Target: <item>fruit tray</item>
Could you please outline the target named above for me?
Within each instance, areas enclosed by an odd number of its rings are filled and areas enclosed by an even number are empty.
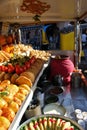
[[[50,129],[55,130],[59,130],[57,129],[66,130],[83,130],[83,128],[74,121],[71,119],[67,117],[59,115],[52,114],[48,114],[46,115],[42,115],[34,117],[33,117],[29,119],[19,126],[17,130],[22,130],[26,129],[27,130],[27,129],[32,130],[37,130],[35,129],[40,130],[44,130],[42,129],[48,130],[52,130]]]
[[[31,101],[33,96],[33,92],[35,91],[37,83],[44,70],[48,65],[48,63],[44,64],[41,70],[34,83],[29,94],[30,95],[27,95],[26,99],[25,99],[20,108],[15,117],[8,130],[16,130],[19,125],[21,120],[24,113]]]
[[[22,117],[25,111],[33,96],[33,91],[31,89],[29,95],[27,95],[26,99],[25,99],[20,108],[15,117],[8,130],[16,130],[17,126],[18,127]]]

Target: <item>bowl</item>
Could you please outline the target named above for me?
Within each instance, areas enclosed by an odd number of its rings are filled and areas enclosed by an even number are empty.
[[[45,105],[43,109],[43,113],[46,114],[53,114],[62,115],[66,115],[66,110],[64,106],[60,104],[56,103],[52,103]]]
[[[28,119],[34,116],[36,116],[40,114],[41,114],[41,110],[40,101],[37,99],[33,99],[28,107],[25,112],[25,118]]]
[[[48,95],[44,97],[44,104],[47,104],[54,103],[58,102],[59,99],[57,95],[52,94],[48,94]]]
[[[78,123],[67,117],[59,115],[51,114],[47,114],[45,115],[41,115],[34,117],[33,117],[29,119],[19,126],[17,130],[28,129],[32,129],[33,130],[37,129],[41,130],[45,128],[45,130],[46,130],[50,129],[55,130],[59,127],[61,126],[61,130],[65,130],[63,128],[65,127],[66,130],[68,127],[70,128],[74,127],[74,130],[84,130]],[[64,122],[66,123],[63,123]]]
[[[41,81],[38,85],[37,83],[37,87],[41,88],[42,92],[44,92],[48,90],[48,88],[50,88],[52,84],[51,85],[51,81],[47,80],[45,80]]]
[[[63,93],[63,91],[64,91],[62,87],[53,87],[51,88],[50,88],[48,92],[51,94],[57,95]]]

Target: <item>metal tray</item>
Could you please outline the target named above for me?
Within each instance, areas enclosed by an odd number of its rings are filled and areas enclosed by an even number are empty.
[[[30,95],[27,95],[26,99],[24,101],[20,107],[20,108],[15,117],[8,130],[16,130],[19,125],[19,124],[24,113],[31,100],[33,96],[33,91],[31,90],[29,94]]]
[[[72,122],[70,123],[78,128],[78,130],[83,130],[83,128],[78,124],[76,124],[78,123],[73,120],[67,117],[59,115],[51,114],[45,114],[47,115],[42,115],[34,117],[33,117],[29,119],[19,126],[17,130],[20,130],[21,127],[27,124],[32,121],[33,121],[42,117],[48,117],[57,118],[64,119],[66,121]]]
[[[21,106],[18,112],[17,112],[15,117],[8,130],[16,130],[19,125],[23,115],[28,106],[32,99],[34,91],[35,91],[37,83],[44,70],[48,65],[48,61],[46,64],[44,64],[39,74],[36,79],[34,84],[31,89],[30,93],[29,93],[24,101]]]

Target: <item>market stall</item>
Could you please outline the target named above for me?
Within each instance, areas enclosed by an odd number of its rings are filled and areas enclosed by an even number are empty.
[[[1,24],[0,49],[1,47],[0,56],[0,94],[1,98],[0,109],[1,110],[0,114],[0,129],[11,130],[16,130],[19,125],[25,111],[31,101],[38,82],[44,70],[48,66],[49,66],[51,55],[60,56],[60,54],[69,55],[75,66],[79,73],[78,67],[78,63],[80,60],[81,45],[80,28],[80,20],[86,19],[87,11],[86,9],[87,5],[87,1],[85,0],[59,0],[61,1],[55,0],[14,0],[7,0],[9,1],[4,0],[0,2],[0,20]],[[47,51],[35,50],[30,46],[26,46],[20,43],[21,39],[20,34],[21,36],[20,28],[21,26],[32,25],[37,25],[35,24],[41,25],[50,23],[54,23],[61,22],[73,22],[75,27],[75,48],[71,51],[68,50],[64,51],[50,51],[52,50]],[[71,100],[70,90],[69,86],[63,86],[66,87],[65,94],[64,96],[69,96],[70,100]],[[73,127],[70,123],[71,121],[69,123],[69,128],[73,129],[77,128],[78,130],[82,130],[82,128],[78,125],[76,124],[75,123]],[[7,35],[9,34],[9,28],[11,24],[12,26],[12,34],[11,36]],[[14,32],[20,36],[16,35],[16,40],[15,42]],[[65,129],[67,129],[67,125],[63,127],[65,127]],[[65,104],[66,106],[67,101],[66,99]],[[65,117],[64,119],[66,121],[67,121]],[[65,2],[67,3],[65,6]],[[68,110],[67,108],[67,112],[69,112]]]

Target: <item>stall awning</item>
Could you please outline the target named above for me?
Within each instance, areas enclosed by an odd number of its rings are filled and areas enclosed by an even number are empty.
[[[29,23],[33,23],[35,22],[34,19],[36,15],[40,16],[39,18],[41,22],[50,22],[67,21],[74,21],[78,18],[84,19],[85,17],[86,19],[87,11],[87,0],[0,0],[0,21],[9,22],[21,22],[25,23],[25,22]],[[37,17],[36,18],[37,20]]]

